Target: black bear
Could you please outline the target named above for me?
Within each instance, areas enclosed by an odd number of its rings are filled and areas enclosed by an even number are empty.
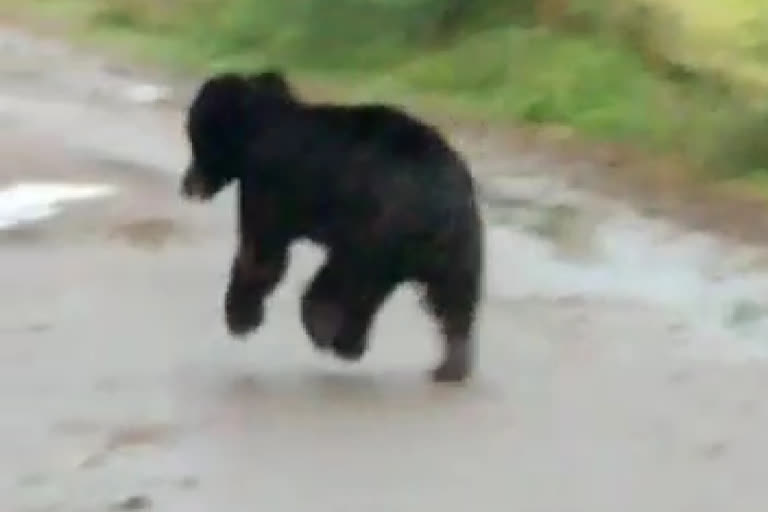
[[[408,282],[423,286],[425,304],[439,324],[445,341],[444,356],[431,375],[436,382],[461,382],[470,376],[473,367],[475,318],[482,291],[484,268],[484,230],[473,179],[464,160],[434,128],[394,107],[378,104],[346,106],[302,101],[281,71],[271,70],[249,75],[222,73],[206,79],[189,106],[186,129],[193,157],[180,185],[183,195],[198,200],[209,200],[231,182],[239,182],[239,246],[233,262],[225,302],[225,320],[232,336],[242,336],[262,325],[265,300],[283,277],[290,245],[302,237],[327,249],[327,258],[301,297],[302,326],[318,349],[331,349],[336,356],[351,361],[360,359],[366,350],[368,333],[378,309],[399,284]]]

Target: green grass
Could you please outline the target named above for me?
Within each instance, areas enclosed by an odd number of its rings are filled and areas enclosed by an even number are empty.
[[[684,156],[696,168],[706,168],[712,177],[750,180],[763,188],[768,167],[768,49],[768,10],[757,0],[740,0],[729,4],[715,0],[635,0],[570,0],[555,12],[553,29],[535,23],[535,6],[549,0],[474,0],[468,10],[452,18],[446,8],[457,3],[446,0],[291,0],[38,0],[26,4],[20,0],[0,0],[1,10],[24,10],[54,19],[75,21],[84,35],[164,64],[197,71],[258,68],[277,64],[297,76],[346,86],[350,99],[411,99],[461,114],[486,119],[567,126],[583,137],[619,142]]]

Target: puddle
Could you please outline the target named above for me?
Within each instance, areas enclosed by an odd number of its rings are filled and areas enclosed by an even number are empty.
[[[171,91],[169,87],[154,84],[144,83],[139,83],[128,86],[124,89],[123,94],[126,100],[138,104],[153,104],[167,102],[171,96]]]
[[[638,214],[624,204],[579,190],[546,176],[508,176],[504,180],[495,179],[480,191],[488,208],[489,228],[488,267],[490,291],[504,299],[526,300],[530,299],[634,302],[671,311],[680,319],[680,323],[693,331],[724,334],[729,339],[745,339],[768,357],[768,255],[765,250],[725,242],[715,236],[682,229],[671,223]]]
[[[112,195],[116,193],[115,188],[107,185],[84,184],[34,183],[23,183],[0,189],[0,229],[9,229],[23,224],[35,222],[47,219],[61,212],[61,203],[67,202],[88,200]]]
[[[676,234],[647,220],[609,219],[594,226],[589,238],[590,259],[574,258],[561,250],[558,240],[534,235],[520,228],[498,226],[489,228],[490,281],[495,293],[505,298],[542,298],[555,300],[573,298],[604,300],[635,301],[674,310],[688,325],[718,330],[761,342],[768,340],[768,272],[758,270],[744,271],[744,260],[751,256],[745,253],[740,256],[725,250],[714,238],[693,234]]]

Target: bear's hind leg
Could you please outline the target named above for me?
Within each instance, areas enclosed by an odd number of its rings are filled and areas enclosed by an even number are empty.
[[[367,265],[363,268],[359,263],[355,263],[332,254],[318,272],[302,298],[302,319],[305,329],[315,346],[321,349],[332,349],[339,358],[352,361],[361,359],[366,349],[368,333],[374,318],[382,304],[397,285],[397,281],[379,274],[380,269]]]
[[[425,302],[440,326],[444,340],[444,352],[441,362],[432,372],[432,379],[437,382],[460,382],[466,380],[470,375],[474,366],[475,346],[473,331],[479,295],[479,277],[475,271],[468,268],[465,272],[460,270],[430,279],[426,284]]]

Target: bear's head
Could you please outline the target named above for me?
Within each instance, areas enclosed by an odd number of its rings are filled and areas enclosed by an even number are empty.
[[[188,109],[186,129],[191,151],[191,161],[182,178],[181,190],[185,196],[202,200],[209,200],[230,183],[240,177],[247,165],[247,148],[255,126],[259,126],[260,118],[268,116],[274,108],[294,99],[293,91],[281,71],[269,70],[260,73],[245,75],[233,73],[222,73],[209,78],[201,86]]]

